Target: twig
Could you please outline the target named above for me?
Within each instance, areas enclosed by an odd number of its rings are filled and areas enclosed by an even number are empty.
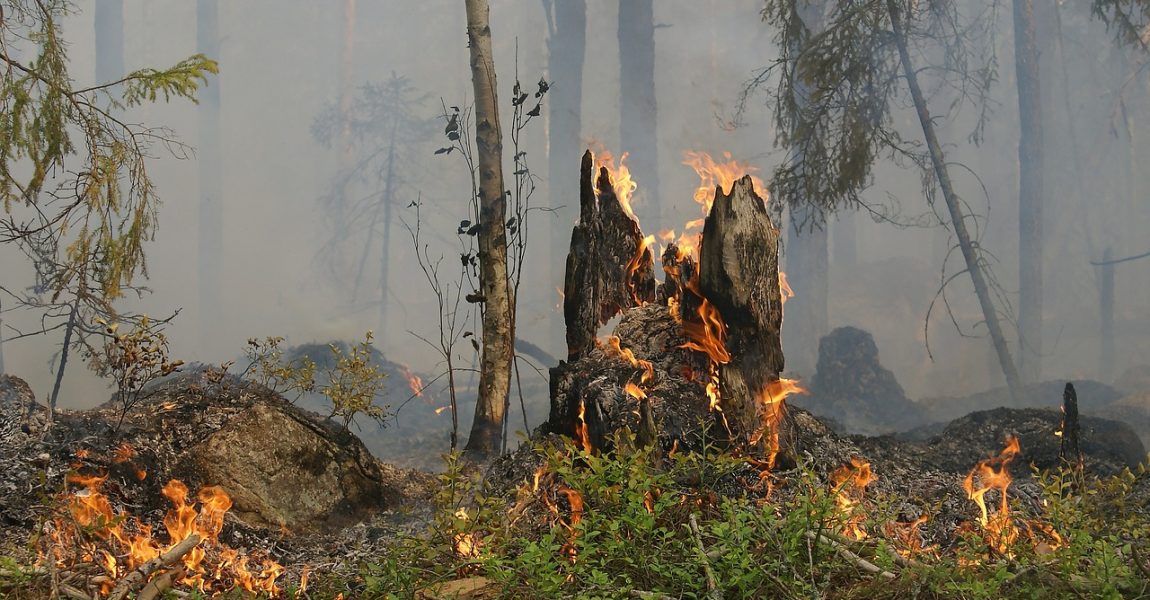
[[[122,578],[109,595],[108,600],[122,600],[129,592],[139,588],[152,573],[159,569],[170,566],[180,559],[200,543],[203,539],[197,534],[193,534],[160,556],[145,563]]]
[[[722,593],[718,588],[714,573],[709,562],[695,514],[693,513],[689,515],[689,522],[692,533],[696,543],[696,548],[703,564],[708,592],[706,597],[711,600],[722,600]]]
[[[888,546],[887,549],[889,554],[896,564],[904,568],[919,568],[924,566],[924,563],[902,555],[892,548]]]
[[[638,598],[642,600],[674,600],[672,597],[660,594],[656,592],[639,590],[632,590],[629,595],[634,598]]]
[[[851,551],[844,545],[826,536],[807,530],[805,536],[814,541],[823,543],[831,546],[844,558],[854,563],[859,567],[868,572],[879,575],[888,579],[894,579],[896,575],[883,569],[861,557]]]
[[[73,600],[93,600],[90,596],[75,587],[65,584],[61,584],[56,588],[60,594]]]
[[[179,568],[167,571],[148,582],[141,590],[136,600],[154,600],[170,588],[176,579],[180,577],[184,574],[184,569],[181,565]]]

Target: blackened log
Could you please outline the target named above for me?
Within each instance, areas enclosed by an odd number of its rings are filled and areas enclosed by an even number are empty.
[[[593,159],[589,151],[583,155],[581,166],[580,189],[580,219],[573,229],[566,267],[564,290],[564,315],[569,362],[576,360],[593,346],[598,326],[600,305],[603,294],[603,280],[598,267],[599,245],[597,238],[599,207],[592,181]]]
[[[705,222],[700,251],[699,278],[702,293],[718,310],[727,327],[726,347],[732,359],[720,367],[722,402],[723,410],[736,438],[750,435],[759,426],[756,399],[770,382],[777,380],[784,366],[780,335],[782,310],[778,273],[778,230],[770,220],[764,200],[756,194],[750,177],[746,176],[734,183],[728,195],[717,189],[714,205]]]

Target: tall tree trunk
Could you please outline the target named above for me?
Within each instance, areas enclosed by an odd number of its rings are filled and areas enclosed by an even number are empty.
[[[95,40],[95,76],[97,85],[118,80],[126,74],[124,64],[123,9],[123,0],[96,0],[94,18]]]
[[[809,197],[803,199],[797,204],[791,206],[789,234],[786,249],[786,267],[787,279],[800,302],[792,304],[783,322],[786,329],[783,339],[792,373],[808,376],[813,374],[816,365],[819,339],[826,333],[828,326],[827,298],[828,292],[828,239],[826,224],[816,226],[820,218]],[[822,29],[822,2],[809,2],[799,9],[800,17],[813,36]],[[799,78],[794,83],[795,101],[800,107],[809,104],[811,89]],[[806,159],[800,150],[792,158],[795,164],[800,164]],[[788,50],[796,61],[803,48],[797,47]]]
[[[581,109],[582,85],[586,40],[586,0],[545,0],[544,4],[549,16],[548,59],[548,76],[551,81],[551,87],[548,97],[548,204],[557,212],[550,218],[551,228],[549,244],[550,276],[547,293],[550,299],[552,290],[562,289],[571,222],[578,213],[579,201],[579,174],[574,166],[578,165],[583,151],[581,139]],[[565,335],[562,319],[550,318],[548,350],[557,357],[565,347]]]
[[[200,344],[202,352],[207,352],[214,326],[222,320],[221,285],[221,274],[223,259],[222,155],[220,113],[220,79],[218,75],[200,94],[198,107],[199,139],[197,158],[200,196],[198,237],[199,265]],[[215,60],[220,57],[218,0],[197,0],[197,50]]]
[[[653,0],[619,0],[618,35],[620,58],[620,149],[629,153],[628,166],[638,186],[635,199],[640,202],[642,217],[641,222],[647,231],[658,231],[664,228],[658,181],[657,111],[654,76],[655,70],[655,52]]]
[[[786,308],[783,323],[783,342],[786,348],[788,372],[805,377],[813,375],[817,361],[819,340],[828,332],[829,254],[827,224],[813,228],[803,223],[812,217],[813,208],[806,205],[792,208],[788,239],[785,249],[787,280],[798,301],[790,303]]]
[[[836,212],[834,224],[830,226],[833,237],[833,262],[839,267],[852,268],[857,264],[858,245],[857,236],[857,213],[852,210]]]
[[[940,143],[935,132],[925,97],[918,82],[917,73],[910,57],[899,8],[895,0],[887,0],[887,6],[900,59],[929,152],[932,165],[951,218],[951,225],[959,242],[960,248],[977,297],[995,350],[1012,396],[1017,399],[1020,385],[1018,371],[1012,359],[993,304],[990,295],[989,287],[983,274],[981,262],[967,230],[959,198],[953,189],[946,160]]]
[[[336,138],[336,170],[339,181],[338,199],[334,206],[335,212],[328,216],[334,220],[334,231],[339,232],[346,232],[349,227],[347,220],[349,198],[351,197],[352,178],[350,174],[354,164],[353,148],[351,138],[351,109],[354,93],[354,47],[357,6],[356,0],[344,0],[342,10],[341,50],[337,72],[339,126]]]
[[[1019,299],[1018,322],[1019,346],[1019,370],[1023,381],[1036,381],[1041,375],[1042,329],[1043,200],[1042,115],[1037,43],[1035,36],[1033,0],[1013,0],[1016,73],[1020,127],[1019,156],[1020,180],[1019,199]]]
[[[390,260],[389,254],[395,172],[395,140],[396,128],[393,128],[388,157],[386,180],[383,198],[383,224],[380,236],[381,241],[380,272],[380,289],[381,295],[379,312],[378,339],[381,346],[385,346],[387,342],[386,334],[387,330],[389,270]]]
[[[512,339],[514,308],[511,302],[508,277],[505,217],[507,201],[502,170],[502,140],[498,107],[496,75],[493,60],[488,0],[465,0],[467,27],[475,103],[475,118],[479,179],[480,230],[478,235],[481,291],[484,301],[479,393],[474,420],[465,452],[469,459],[479,461],[492,457],[500,451],[502,425],[510,383],[510,371],[513,355]]]

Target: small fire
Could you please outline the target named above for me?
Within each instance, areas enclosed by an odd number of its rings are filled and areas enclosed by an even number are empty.
[[[442,406],[435,409],[434,410],[435,414],[438,415],[442,414],[446,411],[450,409],[450,408],[449,404],[448,406]]]
[[[893,521],[884,524],[883,531],[886,537],[896,542],[895,547],[897,553],[906,558],[912,558],[917,555],[925,552],[934,553],[937,548],[933,545],[926,548],[923,544],[923,538],[920,529],[929,519],[928,515],[924,514],[910,523]]]
[[[789,284],[787,278],[786,273],[781,270],[779,272],[779,282],[781,298],[780,304],[784,306],[789,298],[793,298],[795,294]]]
[[[756,172],[758,168],[734,159],[729,151],[723,153],[724,162],[716,162],[708,153],[699,151],[685,151],[683,163],[695,170],[700,179],[700,183],[694,194],[694,200],[701,205],[704,217],[710,213],[716,188],[720,188],[724,194],[729,194],[733,183],[744,176]],[[762,180],[752,174],[752,182],[756,192],[766,200],[766,188]],[[688,228],[702,226],[701,220],[688,223]]]
[[[629,154],[625,152],[620,155],[618,165],[615,164],[614,157],[611,152],[604,150],[595,153],[595,169],[596,173],[602,168],[606,168],[611,179],[614,192],[626,214],[634,220],[638,221],[630,203],[634,193],[637,188],[637,184],[631,176],[629,169],[625,163]]]
[[[588,430],[585,418],[585,403],[583,399],[580,399],[578,418],[579,422],[576,426],[576,436],[579,441],[581,449],[590,454],[593,449],[589,436]]]
[[[401,365],[402,372],[414,397],[422,397],[424,386],[421,377],[415,374],[405,365]]]
[[[457,529],[466,529],[466,531],[459,531],[455,533],[452,539],[453,543],[453,550],[458,558],[469,559],[478,558],[480,554],[481,541],[475,534],[470,531],[472,527],[472,520],[466,509],[461,507],[454,514]],[[463,569],[460,575],[469,573],[468,569]]]
[[[851,465],[844,465],[835,470],[831,476],[832,488],[834,492],[838,516],[842,524],[842,533],[844,537],[858,541],[865,540],[868,536],[863,524],[865,516],[862,510],[861,500],[866,486],[876,480],[869,463],[858,457],[851,457]]]
[[[1020,535],[1010,515],[1007,490],[1013,480],[1007,468],[1020,451],[1019,440],[1011,435],[1007,440],[1006,446],[998,456],[985,459],[979,462],[964,479],[963,486],[971,500],[975,502],[980,511],[979,523],[983,530],[985,539],[992,549],[1004,556],[1009,556],[1011,547]],[[999,509],[992,517],[988,511],[984,497],[991,489],[998,490],[1000,501]]]
[[[203,487],[197,495],[198,508],[187,502],[189,488],[179,480],[170,480],[161,491],[173,505],[162,520],[170,542],[161,542],[152,535],[152,528],[130,516],[116,511],[100,488],[109,476],[72,473],[65,478],[69,484],[81,488],[63,495],[63,511],[53,522],[49,540],[52,544],[47,557],[59,567],[68,567],[75,561],[98,563],[104,572],[100,585],[101,594],[109,593],[118,580],[150,561],[172,550],[193,536],[198,540],[180,559],[181,565],[166,571],[156,570],[155,578],[168,573],[176,583],[212,595],[234,589],[275,595],[281,593],[276,581],[284,571],[282,566],[268,558],[252,565],[250,558],[217,541],[224,524],[224,516],[233,503],[221,487]],[[113,461],[128,456],[127,450],[122,446],[113,453]]]
[[[808,392],[796,380],[781,378],[767,384],[759,393],[757,397],[761,418],[761,426],[753,435],[750,443],[755,444],[761,439],[766,439],[767,461],[768,470],[773,469],[778,454],[780,450],[779,432],[784,414],[785,402],[786,397],[794,393],[804,394]]]
[[[726,326],[717,308],[707,300],[700,290],[698,276],[686,284],[687,289],[698,296],[702,300],[696,312],[699,317],[699,321],[684,320],[682,324],[689,341],[679,347],[704,352],[714,364],[725,364],[730,362],[731,357],[725,345],[726,337]]]
[[[630,348],[622,348],[620,338],[616,336],[608,336],[605,348],[609,355],[624,359],[633,367],[643,369],[639,383],[629,382],[625,385],[625,393],[638,400],[646,398],[646,394],[641,387],[651,381],[654,377],[654,369],[652,363],[645,360],[637,359]]]

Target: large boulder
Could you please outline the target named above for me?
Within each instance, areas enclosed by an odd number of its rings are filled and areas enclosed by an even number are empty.
[[[427,495],[432,479],[423,473],[396,469],[378,462],[355,436],[336,423],[296,407],[269,389],[205,370],[175,376],[150,390],[147,399],[125,415],[120,425],[120,409],[111,403],[89,411],[61,411],[45,436],[26,436],[12,451],[17,460],[31,464],[47,474],[40,491],[59,489],[61,477],[70,470],[110,475],[104,489],[125,504],[161,512],[168,507],[159,490],[169,479],[181,479],[193,490],[206,485],[221,485],[233,500],[232,512],[250,527],[312,531],[327,530],[368,520],[371,516]],[[22,494],[0,494],[0,513],[30,516],[28,497],[38,495],[24,490]],[[19,481],[24,485],[39,478],[2,476],[0,482]]]
[[[840,327],[820,340],[817,370],[809,385],[810,395],[793,397],[793,403],[835,423],[837,428],[846,433],[873,435],[889,433],[909,428],[921,422],[919,406],[907,397],[892,372],[882,366],[874,339],[868,332],[854,327]]]

